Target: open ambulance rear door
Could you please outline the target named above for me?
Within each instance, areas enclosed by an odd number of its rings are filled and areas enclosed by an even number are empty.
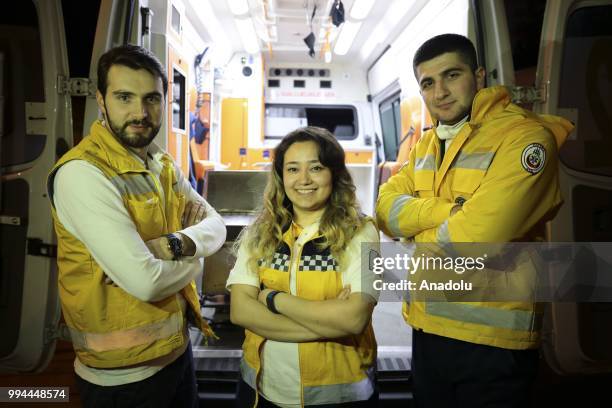
[[[552,223],[550,241],[555,242],[612,242],[612,5],[612,1],[549,0],[545,10],[534,94],[534,111],[541,113],[560,115],[574,122],[576,127],[560,150],[560,183],[565,203]],[[546,321],[546,330],[543,351],[549,365],[556,371],[563,374],[612,373],[612,303],[591,302],[587,303],[552,303]],[[589,274],[595,271],[581,270],[578,274]]]
[[[10,13],[6,8],[0,18],[0,127],[1,137],[0,158],[1,178],[0,201],[0,333],[0,372],[35,372],[44,369],[53,355],[60,313],[57,292],[56,252],[55,239],[46,188],[46,177],[58,155],[66,151],[72,140],[71,104],[70,89],[78,89],[88,85],[70,81],[66,46],[60,1],[54,0],[13,2]]]
[[[124,19],[143,3],[123,0],[92,0],[84,3],[67,0],[28,0],[13,3],[11,13],[3,13],[0,19],[0,165],[1,173],[0,210],[0,372],[26,373],[43,371],[53,356],[57,338],[69,339],[69,335],[60,321],[56,259],[56,240],[46,186],[47,176],[54,163],[82,137],[84,113],[95,103],[95,67],[89,67],[110,44],[123,42],[125,29]],[[126,32],[135,32],[147,18],[147,12],[130,20],[135,28]]]

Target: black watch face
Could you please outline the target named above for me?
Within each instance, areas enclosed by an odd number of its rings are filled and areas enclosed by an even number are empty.
[[[174,235],[169,233],[168,237],[170,249],[173,254],[175,259],[181,256],[182,254],[182,244],[180,239]]]

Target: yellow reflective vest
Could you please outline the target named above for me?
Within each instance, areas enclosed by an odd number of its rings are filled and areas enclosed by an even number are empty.
[[[59,293],[63,314],[71,335],[76,354],[82,363],[95,368],[110,368],[127,366],[151,360],[169,354],[174,350],[183,347],[188,339],[184,334],[186,314],[190,315],[196,325],[207,335],[213,335],[207,323],[202,320],[195,282],[191,282],[177,294],[156,302],[143,302],[115,285],[105,283],[105,273],[89,252],[85,244],[68,232],[59,220],[53,206],[53,181],[57,170],[70,160],[84,160],[96,166],[118,189],[141,238],[145,241],[182,229],[181,218],[185,205],[185,197],[172,188],[176,183],[176,176],[172,159],[165,153],[162,158],[163,167],[159,181],[112,136],[99,120],[91,126],[90,134],[60,159],[51,171],[47,183],[58,244]],[[166,202],[162,202],[161,188]]]
[[[374,378],[374,366],[376,359],[376,343],[371,320],[361,334],[326,340],[298,343],[300,375],[302,390],[302,405],[315,405],[332,401],[355,401],[359,395],[363,395],[363,389],[372,385],[368,382]],[[289,272],[291,263],[296,262],[297,296],[310,300],[335,299],[343,287],[342,275],[338,268],[338,262],[331,254],[329,247],[320,249],[323,237],[313,237],[298,248],[297,253],[292,253],[294,238],[290,227],[284,234],[283,239],[270,262],[259,261],[259,280],[267,288],[290,293],[290,279]],[[260,352],[266,339],[246,329],[246,336],[243,345],[243,358],[241,364],[241,373],[244,380],[256,390],[261,366]]]
[[[480,90],[473,101],[470,119],[455,137],[442,160],[440,150],[440,141],[436,134],[435,128],[425,133],[412,150],[407,164],[380,189],[376,210],[379,227],[389,236],[410,238],[417,242],[444,244],[467,242],[495,243],[515,241],[542,241],[545,237],[545,223],[553,218],[562,203],[558,182],[558,149],[574,126],[563,118],[547,115],[537,115],[512,104],[507,89],[500,86]],[[512,349],[536,348],[539,340],[540,311],[536,304],[523,302],[412,302],[404,305],[404,317],[411,326],[435,334],[470,342]],[[462,204],[461,210],[450,217],[450,210],[458,203]]]

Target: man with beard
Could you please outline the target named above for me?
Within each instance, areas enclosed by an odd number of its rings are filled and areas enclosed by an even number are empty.
[[[199,301],[194,281],[203,271],[202,259],[218,250],[224,241],[226,232],[222,219],[208,203],[192,189],[168,154],[152,142],[160,129],[168,83],[163,67],[154,55],[140,47],[126,45],[109,50],[99,59],[97,101],[104,120],[94,122],[87,137],[58,161],[47,180],[58,244],[59,293],[63,312],[77,357],[74,362],[77,383],[84,405],[89,407],[134,406],[163,407],[173,406],[190,407],[197,406],[197,391],[187,321],[209,336],[214,334],[201,317]]]

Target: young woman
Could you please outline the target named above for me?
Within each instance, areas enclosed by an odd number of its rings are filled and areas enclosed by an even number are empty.
[[[361,242],[379,243],[379,234],[371,219],[361,215],[356,201],[354,185],[345,165],[344,151],[332,134],[323,128],[307,127],[296,130],[285,136],[275,151],[273,166],[265,193],[263,209],[256,220],[241,236],[236,264],[227,281],[227,286],[231,291],[231,321],[246,329],[237,406],[268,406],[295,407],[315,405],[319,407],[342,406],[376,406],[375,378],[376,344],[371,323],[371,316],[378,294],[373,288],[374,274],[361,261]]]

